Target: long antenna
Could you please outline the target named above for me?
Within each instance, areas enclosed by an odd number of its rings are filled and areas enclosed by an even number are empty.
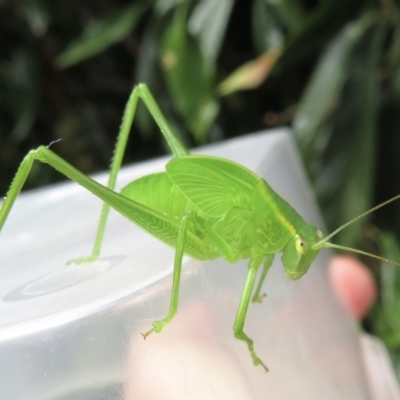
[[[336,245],[325,246],[324,244],[328,244],[328,240],[334,236],[343,229],[365,216],[390,203],[396,200],[400,199],[400,194],[399,194],[394,197],[382,203],[381,203],[367,211],[357,216],[338,228],[333,232],[324,238],[313,246],[315,248],[328,247],[332,247],[336,246],[338,248]],[[375,258],[379,256],[374,256]],[[353,249],[350,250],[354,251]],[[346,249],[349,250],[351,249]]]
[[[338,245],[330,243],[331,242],[326,242],[323,247],[328,248],[334,248],[352,252],[371,257],[377,259],[381,261],[387,262],[396,266],[400,267],[400,263],[398,262],[393,261],[389,259],[378,256],[377,255],[362,251],[362,250],[355,249],[348,247]]]

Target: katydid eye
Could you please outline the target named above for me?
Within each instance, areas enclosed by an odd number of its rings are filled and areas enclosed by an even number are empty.
[[[318,238],[318,239],[322,240],[324,237],[324,235],[321,229],[317,228],[316,229],[316,234]]]
[[[308,243],[301,237],[299,235],[296,239],[295,244],[296,251],[300,254],[303,255],[308,252],[309,247]]]

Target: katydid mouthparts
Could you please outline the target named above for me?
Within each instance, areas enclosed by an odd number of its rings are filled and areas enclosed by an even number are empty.
[[[260,177],[245,167],[223,158],[201,155],[192,156],[187,149],[171,129],[148,88],[145,84],[139,84],[132,91],[125,110],[112,162],[108,186],[101,185],[79,171],[45,146],[30,151],[20,165],[0,210],[0,230],[4,224],[17,196],[20,192],[35,160],[48,164],[62,174],[81,185],[105,202],[103,207],[92,254],[74,262],[82,263],[94,260],[99,257],[110,206],[144,230],[175,249],[175,254],[171,300],[168,313],[162,320],[152,322],[152,328],[143,334],[145,338],[153,332],[160,332],[173,318],[177,312],[183,254],[199,260],[210,260],[222,257],[231,264],[243,259],[249,259],[247,275],[233,327],[235,337],[246,342],[254,364],[269,370],[255,351],[253,341],[244,332],[245,320],[250,301],[261,302],[262,286],[276,253],[282,253],[282,262],[288,279],[298,279],[306,273],[321,248],[335,248],[371,256],[400,266],[400,264],[365,252],[333,244],[328,241],[342,229],[367,214],[399,198],[400,194],[355,218],[324,238],[321,230],[308,223]],[[139,98],[143,101],[160,129],[174,156],[166,165],[165,172],[157,173],[142,177],[130,183],[119,194],[114,190]],[[262,264],[261,276],[255,289],[256,274]]]

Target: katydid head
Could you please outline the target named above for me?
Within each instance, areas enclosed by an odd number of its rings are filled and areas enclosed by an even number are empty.
[[[382,203],[363,213],[336,229],[335,231],[324,238],[321,230],[305,222],[283,249],[282,261],[284,265],[286,276],[290,279],[296,280],[302,277],[308,270],[312,262],[316,257],[321,248],[335,248],[341,250],[348,251],[364,255],[390,263],[400,267],[400,263],[369,253],[360,250],[342,246],[327,242],[330,239],[343,229],[361,218],[374,211],[396,200],[400,199],[400,194]]]
[[[290,279],[295,280],[301,278],[308,270],[312,262],[318,254],[319,250],[313,246],[323,239],[323,234],[321,230],[309,224],[304,224],[290,240],[283,249],[282,260],[285,270],[286,276]]]

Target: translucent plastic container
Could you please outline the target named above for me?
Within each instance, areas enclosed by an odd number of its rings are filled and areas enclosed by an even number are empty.
[[[151,321],[165,316],[169,304],[174,250],[150,236],[112,210],[108,223],[101,259],[89,265],[75,266],[66,262],[91,253],[101,205],[98,199],[74,183],[66,183],[20,195],[0,236],[0,399],[15,400],[174,399],[258,399],[345,400],[369,399],[357,328],[336,303],[327,280],[326,265],[331,254],[323,249],[304,278],[294,282],[286,279],[280,257],[276,257],[265,284],[266,297],[262,304],[251,305],[246,319],[245,332],[254,339],[256,350],[270,369],[269,373],[253,365],[246,345],[233,337],[232,326],[247,271],[247,259],[232,266],[221,259],[202,263],[186,257],[182,277],[178,316],[160,333],[150,335],[145,341],[140,334],[151,327]],[[218,155],[241,163],[265,178],[306,220],[318,226],[323,226],[296,150],[287,131],[277,130],[245,137],[200,149],[198,153]],[[124,168],[119,175],[119,187],[136,178],[155,171],[162,171],[169,156],[158,160]],[[105,183],[107,174],[97,176]]]

